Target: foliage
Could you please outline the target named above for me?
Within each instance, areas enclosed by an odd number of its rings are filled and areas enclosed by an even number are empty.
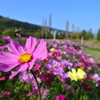
[[[42,28],[40,26],[27,23],[28,22],[22,22],[14,20],[0,16],[0,30],[2,30],[2,31],[6,29],[10,29],[8,28],[13,29],[19,28],[17,29],[22,28],[24,32],[35,32],[36,30]]]
[[[43,30],[39,29],[33,34],[34,37],[41,38],[42,31]]]
[[[97,33],[97,40],[100,40],[100,28]]]
[[[9,36],[14,36],[15,34],[14,29],[7,29],[2,32],[3,37],[4,35]]]
[[[87,40],[93,38],[94,36],[91,29],[88,31],[82,30],[78,35],[78,36],[80,40],[83,36],[84,40]]]
[[[79,34],[76,32],[75,31],[72,35],[73,40],[74,39],[78,39]]]

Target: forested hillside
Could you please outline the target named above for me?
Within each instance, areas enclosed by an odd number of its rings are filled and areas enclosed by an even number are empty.
[[[0,16],[0,30],[2,31],[6,29],[7,29],[11,28],[9,29],[13,28],[11,29],[21,28],[24,30],[22,31],[29,32],[34,32],[39,29],[41,29],[41,26],[36,25],[27,23],[28,22],[23,22],[11,19],[3,17],[4,16]]]

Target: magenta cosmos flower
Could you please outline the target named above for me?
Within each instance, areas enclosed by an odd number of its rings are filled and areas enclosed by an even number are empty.
[[[67,100],[66,96],[61,94],[60,94],[56,96],[56,100]]]
[[[2,39],[9,40],[12,38],[9,36],[2,36]]]
[[[19,44],[20,43],[16,41],[10,40],[10,42],[7,46],[7,47],[9,51],[10,52],[1,51],[0,54],[0,70],[4,72],[8,72],[9,71],[17,66],[19,67],[15,70],[17,71],[12,71],[10,76],[9,78],[11,79],[20,72],[24,71],[28,69],[30,70],[30,68],[31,70],[36,60],[44,60],[47,56],[47,52],[46,43],[42,38],[39,44],[38,43],[37,39],[32,37],[33,36],[31,36],[27,39],[26,44],[24,48],[23,46]]]

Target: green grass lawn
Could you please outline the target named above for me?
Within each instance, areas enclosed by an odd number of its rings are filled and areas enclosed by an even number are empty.
[[[99,64],[100,62],[100,50],[99,49],[89,48],[84,48],[85,52],[92,55],[93,58],[97,57],[99,58],[94,60],[98,62]]]
[[[100,62],[100,50],[99,49],[91,48],[86,48],[84,47],[85,52],[92,55],[93,58],[97,57],[99,58],[94,60],[98,62],[99,64]],[[91,46],[98,47],[100,47],[100,41],[99,41],[95,39],[91,39],[89,40],[84,40],[84,44]],[[70,41],[76,42],[80,42],[81,44],[81,40],[77,39],[79,40],[73,40],[73,39]]]
[[[84,40],[83,42],[84,44],[92,46],[100,47],[100,41],[96,40],[98,39],[92,38],[94,39]],[[81,40],[79,39],[68,39],[74,42],[78,42],[81,43]]]

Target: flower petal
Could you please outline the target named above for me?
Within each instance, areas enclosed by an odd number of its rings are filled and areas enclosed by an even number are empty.
[[[20,64],[18,61],[18,57],[15,55],[9,52],[7,52],[1,51],[0,54],[0,70],[5,72],[9,71],[13,68]]]
[[[33,59],[31,60],[33,61],[28,62],[28,66],[29,64],[28,68],[29,70],[32,69],[33,66],[36,60],[35,58]]]
[[[37,59],[44,60],[46,57],[47,59],[47,51],[46,42],[42,39],[39,44],[37,48],[35,50],[33,54],[34,58],[39,58]]]
[[[35,37],[34,39],[31,35],[27,40],[26,42],[25,49],[27,53],[32,53],[34,50],[37,43],[37,41]]]
[[[19,43],[19,42],[11,40],[10,41],[10,42],[7,46],[8,50],[17,55],[18,56],[23,53],[25,52],[23,48]]]
[[[10,77],[9,75],[9,79],[11,79],[15,76],[20,72],[22,72],[26,70],[27,70],[28,66],[28,64],[26,63],[23,64],[22,63],[16,71],[12,71]]]

